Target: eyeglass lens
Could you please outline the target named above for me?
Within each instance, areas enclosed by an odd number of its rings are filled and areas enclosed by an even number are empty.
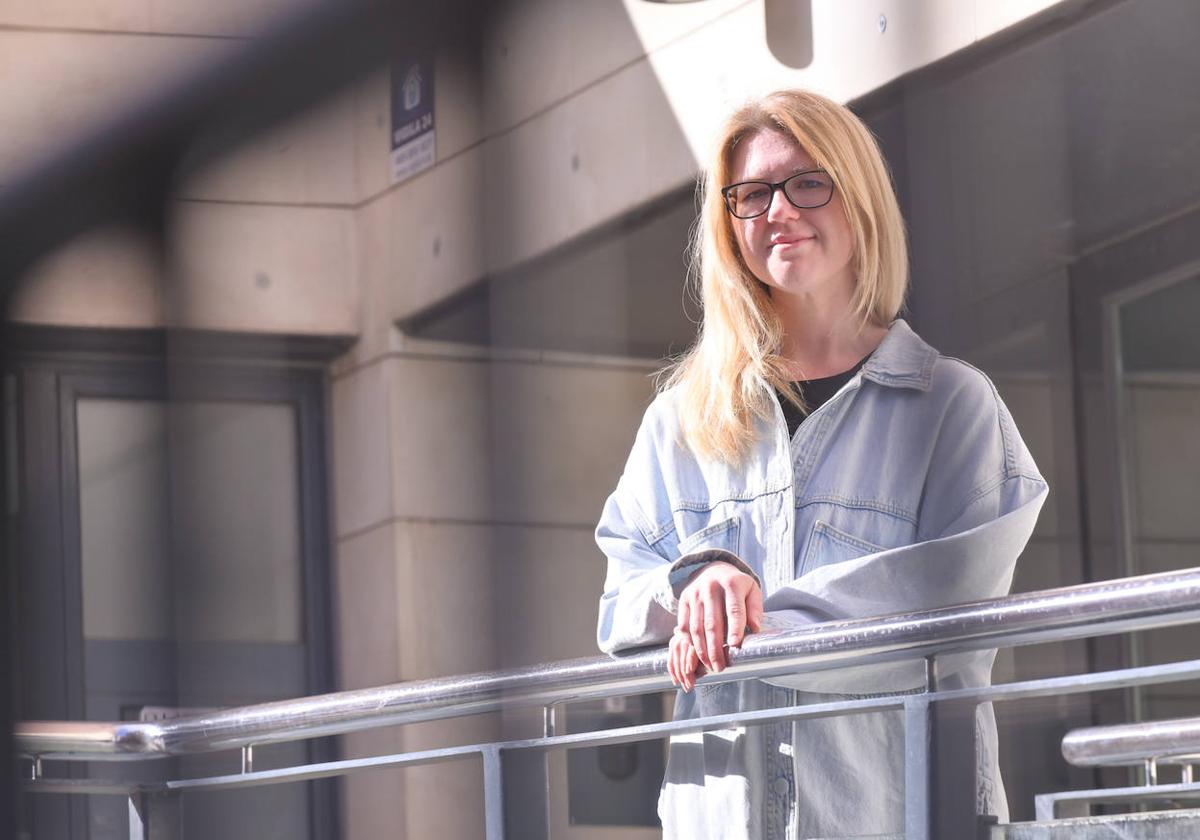
[[[822,206],[828,202],[832,196],[833,182],[830,176],[823,172],[808,172],[797,174],[785,180],[780,186],[790,203],[797,208],[812,208]],[[765,213],[769,207],[774,193],[773,185],[766,182],[746,182],[734,186],[726,192],[727,203],[731,212],[739,218],[751,218]]]

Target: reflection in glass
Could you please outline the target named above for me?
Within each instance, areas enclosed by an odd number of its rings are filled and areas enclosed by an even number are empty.
[[[1113,335],[1110,366],[1113,376],[1113,408],[1119,440],[1120,497],[1123,558],[1127,575],[1145,574],[1189,568],[1200,564],[1200,518],[1196,517],[1195,500],[1200,497],[1200,450],[1194,444],[1200,424],[1200,341],[1195,332],[1196,315],[1200,312],[1200,274],[1152,280],[1119,295],[1109,303]],[[1158,663],[1194,657],[1194,628],[1185,626],[1143,633],[1133,639],[1132,657],[1135,663]],[[1194,715],[1195,695],[1184,685],[1147,686],[1133,694],[1133,719],[1154,719]]]

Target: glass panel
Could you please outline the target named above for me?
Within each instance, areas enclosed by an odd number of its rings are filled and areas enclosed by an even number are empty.
[[[219,403],[183,403],[173,406],[171,421],[173,466],[171,487],[173,504],[178,605],[177,620],[180,641],[294,643],[302,640],[301,588],[296,425],[293,407],[287,404],[223,402]]]
[[[167,555],[167,504],[166,407],[159,401],[84,398],[77,401],[83,623],[85,639],[122,639],[165,640],[172,637]]]
[[[167,555],[168,498],[179,529],[174,548],[179,639],[184,641],[299,642],[302,638],[295,414],[290,405],[263,403],[185,403],[172,408],[171,424],[174,449],[168,496],[167,408],[154,400],[80,399],[78,403],[81,539],[85,637],[89,639],[168,639],[172,637]]]
[[[1200,452],[1195,445],[1196,432],[1200,427],[1200,343],[1193,327],[1200,308],[1200,279],[1199,275],[1165,285],[1157,284],[1117,306],[1117,383],[1119,431],[1123,446],[1122,495],[1129,573],[1138,575],[1200,566],[1200,522],[1195,515],[1196,499],[1200,497]],[[1194,658],[1195,627],[1187,626],[1139,634],[1134,655],[1139,662],[1156,663]],[[1133,713],[1142,720],[1194,715],[1195,706],[1194,686],[1175,684],[1147,687],[1140,692]]]

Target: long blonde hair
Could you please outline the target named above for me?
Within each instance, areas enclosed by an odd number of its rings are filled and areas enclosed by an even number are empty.
[[[818,166],[831,174],[846,214],[853,241],[852,267],[857,280],[850,307],[861,324],[890,325],[903,305],[908,279],[907,250],[903,220],[888,171],[873,135],[851,111],[830,99],[802,90],[783,90],[748,103],[732,114],[719,132],[709,167],[701,178],[701,212],[692,239],[690,281],[698,285],[703,314],[698,338],[689,351],[663,371],[661,390],[677,386],[682,431],[688,444],[700,455],[736,464],[748,451],[755,437],[755,418],[770,420],[774,412],[770,388],[776,387],[803,410],[803,401],[792,385],[780,353],[784,331],[765,285],[752,274],[742,258],[720,189],[731,181],[731,158],[738,141],[765,128],[791,136]]]

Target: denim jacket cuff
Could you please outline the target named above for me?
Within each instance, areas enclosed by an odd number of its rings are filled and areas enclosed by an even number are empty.
[[[668,577],[673,595],[671,612],[677,612],[679,597],[693,575],[702,567],[714,562],[724,562],[734,566],[741,571],[749,575],[762,587],[761,581],[756,573],[745,563],[733,553],[722,549],[706,549],[683,555],[671,565]]]

